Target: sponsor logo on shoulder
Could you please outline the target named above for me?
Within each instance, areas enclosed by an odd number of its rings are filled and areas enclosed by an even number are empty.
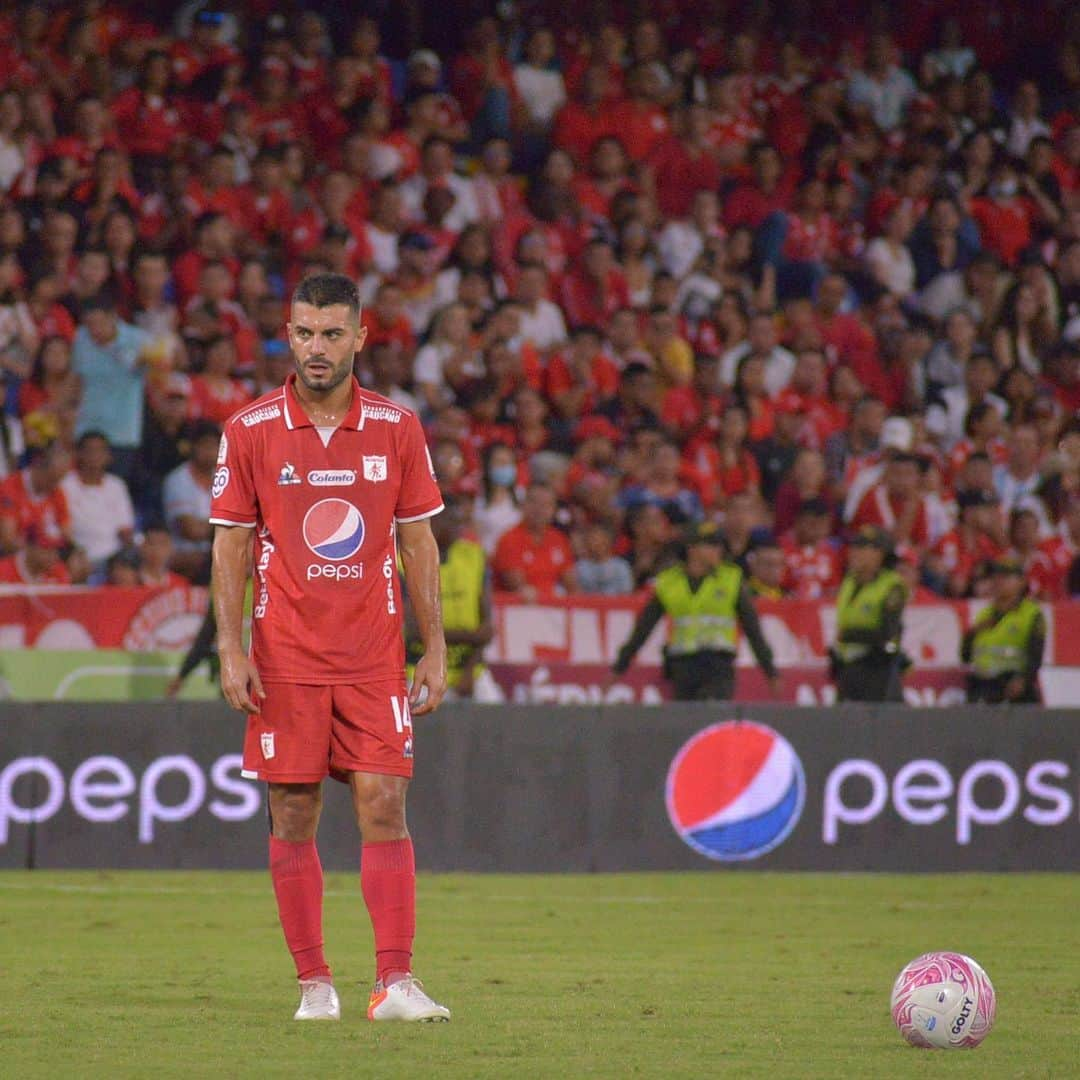
[[[370,420],[381,420],[396,424],[400,423],[403,415],[401,411],[387,406],[379,405],[363,405],[362,412],[361,423]]]
[[[355,470],[313,470],[308,472],[307,477],[308,483],[314,486],[346,486],[354,484],[357,478]]]
[[[217,464],[220,465],[224,464],[227,458],[228,448],[228,443],[227,436],[223,433],[220,440],[217,457]]]
[[[230,479],[230,472],[228,466],[220,466],[216,471],[213,478],[211,491],[213,499],[220,497],[227,487]]]
[[[239,418],[245,427],[251,427],[268,420],[280,418],[282,414],[279,406],[274,405],[260,407],[244,414]]]
[[[291,463],[286,462],[281,468],[277,482],[279,486],[292,485],[302,484],[302,479],[296,475],[295,468]]]

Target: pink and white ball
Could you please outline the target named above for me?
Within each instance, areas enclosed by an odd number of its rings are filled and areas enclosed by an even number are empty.
[[[968,956],[953,952],[930,952],[908,963],[898,975],[891,993],[891,1010],[893,1019],[902,1036],[913,1046],[924,1048],[955,1049],[977,1047],[991,1030],[995,1019],[996,997],[991,981],[980,965]]]

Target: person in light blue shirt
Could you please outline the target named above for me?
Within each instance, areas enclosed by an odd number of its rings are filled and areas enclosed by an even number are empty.
[[[895,63],[895,46],[887,35],[875,34],[868,41],[865,68],[854,73],[848,85],[848,103],[855,111],[867,113],[879,128],[887,132],[900,126],[907,108],[916,92],[916,85],[910,74]]]
[[[145,357],[152,338],[148,333],[119,319],[114,298],[106,293],[100,293],[83,303],[80,324],[73,343],[72,362],[83,383],[83,395],[76,422],[76,437],[88,431],[99,431],[105,435],[113,449],[113,470],[125,480],[129,478],[142,437],[145,384]]]
[[[614,533],[609,525],[599,522],[590,524],[586,529],[583,538],[584,556],[576,561],[579,588],[582,592],[605,595],[622,595],[632,592],[634,588],[633,574],[628,563],[613,553]]]

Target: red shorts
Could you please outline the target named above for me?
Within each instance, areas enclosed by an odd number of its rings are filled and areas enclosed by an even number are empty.
[[[260,713],[248,715],[243,755],[242,776],[278,783],[313,783],[330,776],[343,781],[348,772],[365,772],[411,777],[413,772],[413,733],[406,686],[403,680],[361,686],[264,683],[266,694]]]

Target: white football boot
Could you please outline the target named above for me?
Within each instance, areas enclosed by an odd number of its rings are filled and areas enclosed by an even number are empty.
[[[386,987],[377,982],[371,993],[368,1010],[368,1019],[375,1021],[398,1021],[445,1022],[450,1020],[450,1010],[435,1002],[425,993],[421,981],[409,975]]]
[[[331,982],[320,979],[300,981],[301,998],[300,1004],[294,1016],[294,1020],[340,1020],[340,1005],[338,996]]]

